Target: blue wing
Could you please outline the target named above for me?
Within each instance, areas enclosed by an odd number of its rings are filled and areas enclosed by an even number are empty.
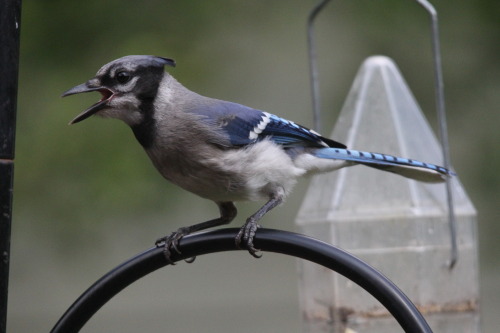
[[[245,146],[266,139],[271,140],[278,144],[288,147],[322,147],[345,148],[345,145],[323,137],[319,134],[307,128],[287,120],[266,112],[250,108],[239,104],[222,101],[217,102],[192,111],[193,112],[203,116],[202,119],[207,122],[218,127],[228,138],[231,146]]]

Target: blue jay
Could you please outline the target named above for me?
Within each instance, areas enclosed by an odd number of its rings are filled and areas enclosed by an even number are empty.
[[[269,113],[231,102],[205,97],[187,89],[163,69],[167,66],[175,67],[175,62],[167,58],[144,55],[134,55],[123,57],[104,65],[92,79],[65,92],[62,96],[96,91],[103,95],[101,99],[73,119],[70,124],[77,123],[93,115],[120,119],[130,126],[135,136],[157,169],[166,179],[188,191],[215,202],[220,209],[220,217],[180,229],[157,241],[157,246],[163,246],[168,259],[172,249],[177,251],[178,242],[185,235],[201,230],[230,223],[238,213],[233,202],[251,200],[268,200],[257,212],[248,218],[237,235],[235,242],[239,248],[242,244],[255,258],[260,256],[253,243],[259,220],[268,212],[281,203],[291,191],[298,178],[310,174],[337,170],[344,167],[360,164],[421,181],[433,183],[441,182],[454,173],[442,167],[414,160],[377,153],[349,150],[343,144],[324,137],[314,131]]]

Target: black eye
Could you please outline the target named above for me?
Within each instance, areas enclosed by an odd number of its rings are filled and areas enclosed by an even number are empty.
[[[131,78],[131,74],[125,71],[120,71],[122,72],[118,72],[116,76],[116,80],[121,84],[124,84],[128,82]]]

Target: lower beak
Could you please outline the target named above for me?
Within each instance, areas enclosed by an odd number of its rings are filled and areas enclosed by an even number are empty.
[[[87,83],[81,84],[70,89],[63,93],[61,97],[65,97],[71,95],[96,91],[99,91],[102,95],[102,99],[81,113],[70,122],[70,124],[74,124],[86,119],[101,110],[107,107],[107,104],[112,97],[114,93],[109,89],[102,86],[91,86],[88,81]]]

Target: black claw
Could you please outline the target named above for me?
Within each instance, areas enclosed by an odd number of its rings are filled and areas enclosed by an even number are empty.
[[[158,248],[162,247],[163,249],[163,253],[164,257],[169,264],[174,265],[175,265],[175,262],[172,261],[170,257],[171,257],[171,252],[167,242],[166,237],[162,237],[155,242],[155,246]]]
[[[257,258],[257,259],[262,257],[262,254],[258,254],[256,253],[260,251],[259,249],[255,249],[253,246],[253,245],[248,244],[247,247],[248,247],[248,251],[250,254],[251,255],[255,258]]]
[[[168,236],[162,237],[156,240],[155,245],[157,248],[163,247],[163,254],[168,263],[172,265],[176,265],[175,264],[171,259],[171,253],[170,249],[172,246],[172,234]]]
[[[163,247],[163,253],[165,258],[170,264],[175,265],[175,264],[171,259],[171,249],[175,250],[178,254],[182,254],[178,248],[179,242],[182,238],[184,236],[188,233],[184,228],[181,228],[167,236],[159,238],[155,243],[156,247]],[[194,258],[186,260],[186,262],[191,263],[194,261]]]
[[[180,250],[178,248],[178,244],[180,240],[183,236],[184,235],[179,235],[178,233],[174,233],[172,241],[170,243],[170,248],[174,249],[178,254],[181,254]]]
[[[166,235],[165,237],[160,238],[155,241],[155,245],[156,247],[160,247],[164,245],[167,239]]]
[[[236,247],[242,249],[241,245],[243,241],[245,247],[252,256],[259,259],[262,255],[256,254],[261,250],[254,248],[253,241],[254,237],[257,230],[260,226],[253,220],[249,219],[242,227],[235,238],[235,243]]]
[[[253,257],[258,259],[262,257],[262,254],[257,254],[254,252],[249,252]],[[255,251],[259,251],[261,250],[257,250]]]
[[[192,257],[192,258],[185,259],[184,261],[187,263],[193,263],[196,259],[196,257]]]

